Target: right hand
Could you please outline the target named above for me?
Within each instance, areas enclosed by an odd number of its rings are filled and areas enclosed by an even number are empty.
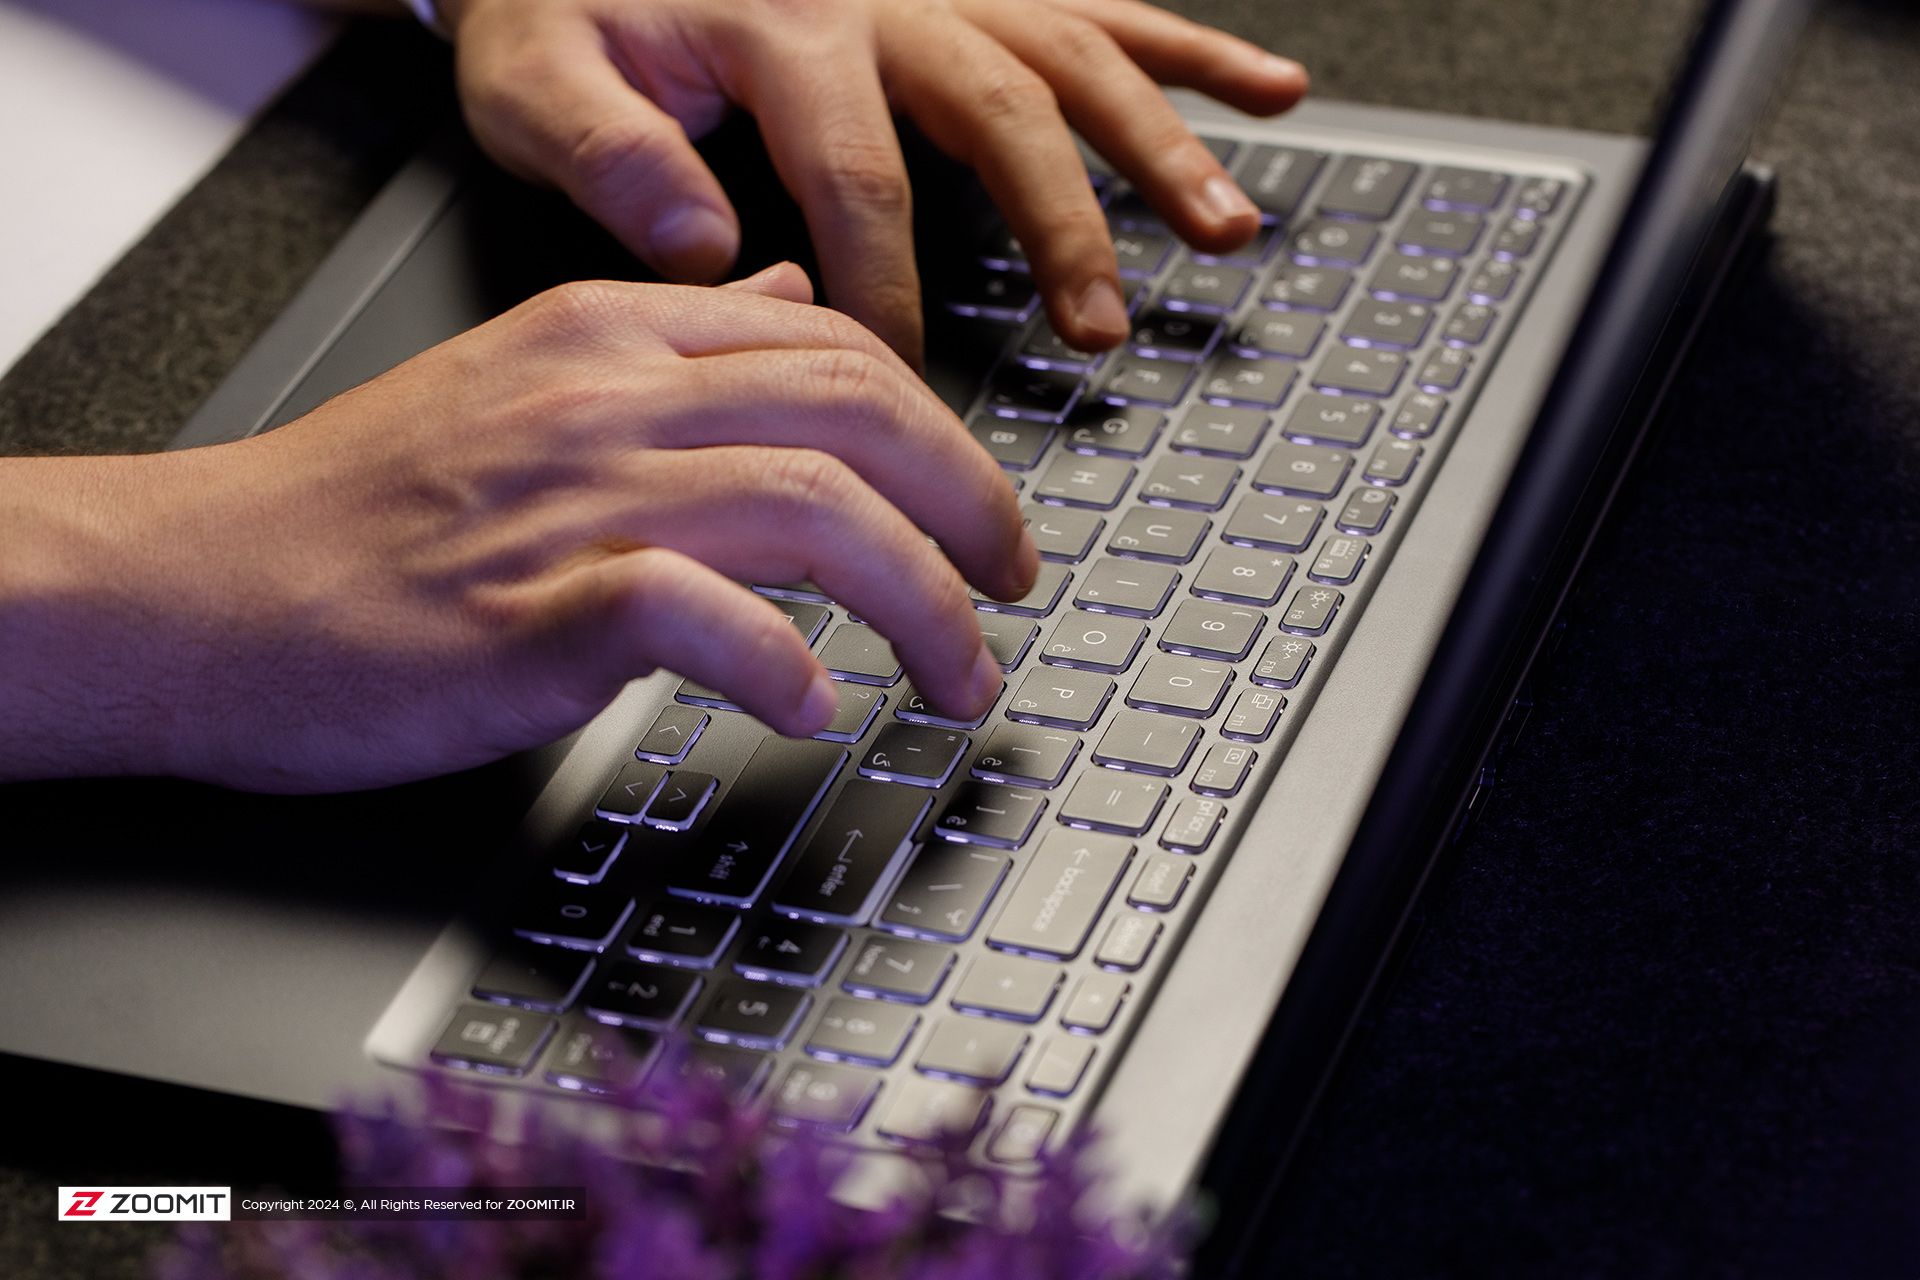
[[[264,790],[321,790],[384,784],[463,768],[560,737],[591,718],[631,680],[662,666],[716,688],[783,734],[810,735],[829,721],[834,688],[807,644],[773,604],[739,584],[811,579],[890,639],[915,687],[957,716],[983,713],[1001,688],[1002,672],[983,644],[963,576],[993,596],[1018,598],[1037,574],[1038,558],[1002,471],[896,354],[850,319],[811,304],[805,274],[787,265],[725,290],[601,283],[563,286],[414,359],[280,430],[232,445],[117,462],[94,522],[114,530],[102,605],[64,640],[65,660],[93,673],[93,692],[138,689],[152,735],[121,725],[122,741],[161,759],[120,761],[126,771],[166,772]]]

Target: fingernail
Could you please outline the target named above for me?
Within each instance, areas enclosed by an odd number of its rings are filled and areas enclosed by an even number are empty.
[[[1258,210],[1234,181],[1223,174],[1215,174],[1204,182],[1201,189],[1201,203],[1215,221],[1230,222],[1258,216]]]
[[[737,236],[731,221],[711,208],[700,204],[683,204],[670,209],[652,225],[648,242],[654,256],[664,264],[697,264],[702,271],[716,273],[731,261],[737,250]]]
[[[802,705],[801,716],[805,723],[816,731],[830,723],[838,709],[838,693],[836,683],[823,672],[815,678]]]
[[[1103,276],[1095,279],[1086,286],[1079,297],[1075,315],[1080,325],[1091,334],[1106,338],[1109,345],[1126,337],[1130,329],[1125,304],[1117,286],[1111,279]]]
[[[1269,53],[1261,56],[1262,67],[1266,73],[1275,78],[1304,80],[1307,75],[1306,69],[1300,62],[1278,55]]]
[[[992,704],[998,697],[1004,683],[1004,676],[998,662],[983,643],[977,658],[975,670],[970,683],[970,692],[974,707],[990,710]]]

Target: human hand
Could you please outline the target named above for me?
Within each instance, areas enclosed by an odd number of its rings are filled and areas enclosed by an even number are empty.
[[[552,0],[438,0],[455,39],[462,101],[479,142],[508,169],[559,186],[667,279],[712,280],[733,262],[740,235],[735,211],[692,145],[736,103],[754,115],[779,174],[805,213],[830,302],[863,322],[917,366],[922,332],[910,223],[911,195],[890,113],[909,115],[937,146],[974,167],[1025,249],[1056,331],[1081,349],[1111,348],[1129,332],[1108,230],[1068,131],[1069,123],[1129,178],[1179,235],[1205,250],[1241,245],[1258,229],[1258,213],[1152,83],[1188,85],[1254,114],[1289,108],[1307,86],[1298,64],[1133,0]]]
[[[459,769],[558,738],[591,718],[630,680],[663,666],[719,689],[778,730],[804,736],[826,725],[836,700],[825,671],[777,607],[737,583],[810,578],[889,638],[917,688],[957,715],[978,715],[999,692],[1003,673],[983,645],[962,573],[987,593],[1015,599],[1030,586],[1039,562],[1003,473],[897,356],[850,319],[809,304],[806,276],[789,264],[727,289],[587,283],[551,291],[264,436],[234,444],[153,457],[0,463],[4,514],[27,476],[70,477],[42,520],[0,527],[39,580],[9,595],[0,572],[0,660],[36,679],[0,685],[0,776],[55,772],[161,772],[265,790],[323,790],[377,785]],[[99,755],[46,768],[50,744],[78,732]]]

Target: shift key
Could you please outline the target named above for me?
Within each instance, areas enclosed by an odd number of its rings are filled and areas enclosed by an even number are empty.
[[[1134,852],[1134,844],[1124,839],[1058,828],[1044,837],[987,941],[1002,949],[1069,959],[1082,949]]]
[[[752,904],[848,756],[837,744],[769,736],[759,745],[703,830],[694,835],[694,843],[676,863],[667,887],[677,895],[741,905]]]

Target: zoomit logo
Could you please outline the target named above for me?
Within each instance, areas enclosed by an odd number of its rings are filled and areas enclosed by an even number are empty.
[[[57,1216],[61,1222],[78,1221],[106,1222],[123,1221],[227,1221],[231,1219],[232,1198],[228,1187],[59,1187]]]

